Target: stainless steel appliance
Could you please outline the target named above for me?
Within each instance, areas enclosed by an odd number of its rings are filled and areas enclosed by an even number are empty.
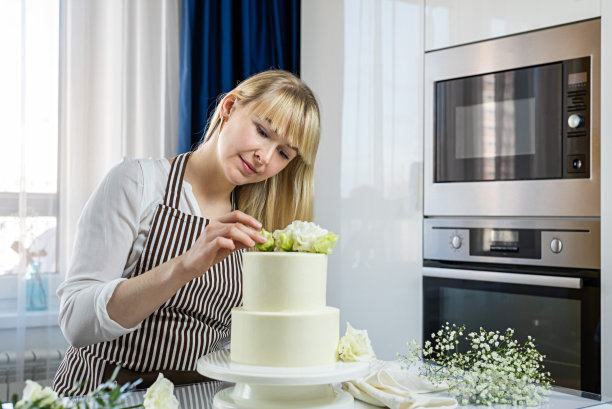
[[[520,216],[599,217],[600,208],[600,20],[596,19],[574,24],[429,52],[425,56],[424,214],[435,216]]]
[[[546,355],[545,363],[557,385],[600,394],[600,219],[502,218],[459,218],[433,217],[424,219],[423,316],[423,340],[447,322],[466,325],[468,331],[483,328],[503,331],[507,328],[514,328],[517,339],[525,341],[527,335],[534,336],[539,351]]]

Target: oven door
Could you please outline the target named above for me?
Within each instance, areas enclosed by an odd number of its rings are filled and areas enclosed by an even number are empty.
[[[423,270],[423,341],[428,339],[447,322],[466,326],[467,332],[476,331],[481,327],[489,331],[514,329],[517,341],[524,342],[529,334],[534,338],[538,351],[546,356],[544,363],[556,385],[599,394],[600,390],[600,306],[599,272],[594,271],[559,269],[557,274],[553,271],[535,271],[523,266],[519,272],[516,267],[488,265],[487,271],[477,265],[453,265],[451,269],[449,263],[426,261]]]

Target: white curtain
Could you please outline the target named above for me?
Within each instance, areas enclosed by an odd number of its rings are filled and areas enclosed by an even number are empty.
[[[178,112],[180,0],[62,0],[60,54],[60,161],[59,204],[60,212],[59,271],[65,272],[70,256],[76,223],[85,202],[97,184],[110,168],[124,157],[171,157],[177,153]]]
[[[25,378],[49,385],[67,345],[57,324],[58,302],[55,292],[67,269],[77,221],[86,200],[105,174],[124,157],[170,157],[176,155],[178,127],[179,47],[180,0],[61,0],[54,2],[46,0],[11,0],[2,4],[0,19],[4,28],[0,50],[11,57],[0,80],[1,89],[15,98],[0,98],[0,107],[3,163],[19,162],[20,166],[0,167],[5,178],[0,186],[0,238],[15,238],[17,245],[0,247],[0,256],[8,260],[14,250],[21,255],[19,264],[8,271],[0,271],[0,333],[0,402],[7,401],[14,392],[20,395]],[[43,262],[31,263],[26,256],[45,250],[45,255],[53,254],[55,245],[58,258],[51,268]],[[58,21],[48,17],[59,15],[59,88],[57,84],[57,48],[40,39],[58,32]],[[38,229],[47,222],[53,227],[33,240],[25,240],[34,219]],[[47,87],[59,92],[59,108],[53,92],[43,92]],[[30,274],[34,265],[45,274]],[[55,158],[59,175],[56,189]],[[46,30],[31,30],[47,23]],[[55,216],[59,238],[55,241]],[[15,156],[22,158],[16,161],[8,160]]]

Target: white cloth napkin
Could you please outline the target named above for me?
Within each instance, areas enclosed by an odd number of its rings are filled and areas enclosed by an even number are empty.
[[[343,383],[341,387],[356,398],[372,405],[394,409],[432,408],[431,407],[450,409],[457,407],[457,401],[452,398],[441,396],[432,396],[430,392],[440,392],[449,388],[445,385],[435,386],[425,378],[401,368],[398,363],[381,361],[371,362],[369,374],[361,378]]]

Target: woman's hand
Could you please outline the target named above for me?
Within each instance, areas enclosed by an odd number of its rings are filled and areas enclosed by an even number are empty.
[[[107,310],[110,317],[125,328],[131,328],[135,326],[151,314],[168,300],[188,282],[197,277],[201,276],[213,265],[225,258],[233,251],[254,246],[256,242],[265,242],[265,237],[259,233],[261,225],[256,219],[240,211],[234,211],[216,220],[211,220],[192,246],[187,252],[160,265],[144,273],[118,283],[107,305]]]
[[[256,219],[240,211],[236,210],[215,220],[211,220],[190,249],[180,257],[181,270],[191,279],[201,276],[212,266],[224,259],[233,251],[253,247],[257,242],[263,243],[267,240],[259,231],[262,226]]]

